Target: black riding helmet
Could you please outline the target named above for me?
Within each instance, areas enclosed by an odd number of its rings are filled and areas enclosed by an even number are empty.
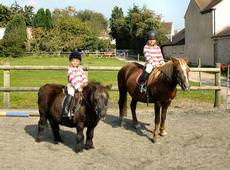
[[[75,52],[71,52],[71,54],[69,56],[69,61],[71,61],[73,59],[79,59],[81,62],[81,57],[82,59],[81,54],[81,53],[77,51],[73,51]]]
[[[147,34],[147,40],[156,40],[156,32],[152,30],[150,30]]]

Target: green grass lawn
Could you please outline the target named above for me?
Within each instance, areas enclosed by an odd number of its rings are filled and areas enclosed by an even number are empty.
[[[39,87],[47,83],[67,84],[66,70],[60,71],[39,70],[34,71],[22,70],[12,70],[10,72],[11,78],[10,82],[11,86],[18,87]],[[17,58],[0,58],[0,63],[8,62],[12,65],[17,66],[21,65],[38,66],[68,66],[68,56],[58,56],[48,55],[46,56],[29,56]],[[37,94],[34,92],[13,92],[10,94],[11,108],[37,108]],[[122,66],[126,64],[126,62],[118,60],[114,58],[104,58],[92,56],[83,56],[82,66]],[[89,71],[88,76],[90,81],[98,81],[105,85],[108,84],[112,84],[113,86],[117,86],[117,77],[117,71]],[[177,99],[183,99],[187,98],[197,100],[209,102],[214,102],[214,91],[206,91],[194,91],[186,92],[178,91],[177,95]],[[117,103],[118,99],[118,92],[110,92],[110,103]],[[3,86],[3,76],[0,76],[0,86]],[[0,107],[3,107],[3,103],[0,99]],[[3,98],[3,93],[0,93],[0,98]],[[1,74],[4,72],[0,70]],[[193,85],[198,85],[196,84],[193,83]]]

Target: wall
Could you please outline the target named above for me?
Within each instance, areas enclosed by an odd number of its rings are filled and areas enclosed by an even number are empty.
[[[196,3],[192,0],[189,5],[189,6],[185,15],[185,55],[189,57],[189,62],[196,64],[199,58],[201,58],[201,60],[202,64],[207,65],[214,65],[214,56],[213,41],[211,38],[213,35],[213,25],[212,12],[207,13],[203,14],[200,13],[200,10]]]
[[[27,27],[26,32],[27,30],[27,39],[32,39],[32,28],[31,27]],[[4,34],[5,30],[5,28],[0,28],[0,39],[3,39]]]
[[[184,51],[184,45],[174,45],[170,46],[163,46],[162,50],[164,55],[164,58],[168,59],[173,56],[176,57],[180,57],[185,56]]]
[[[0,39],[3,39],[4,34],[5,30],[5,28],[0,28]]]
[[[216,42],[215,53],[216,51],[216,62],[220,63],[229,64],[230,64],[230,47],[229,49],[230,45],[230,36],[228,37],[220,38],[215,40]]]

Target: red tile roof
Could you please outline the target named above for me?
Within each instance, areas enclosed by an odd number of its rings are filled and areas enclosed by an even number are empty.
[[[214,38],[223,37],[230,36],[230,26],[227,26],[219,32],[214,36],[213,35]]]
[[[203,12],[201,13],[206,12],[210,10],[216,5],[223,0],[195,0],[197,4],[200,9],[200,11]]]
[[[185,29],[183,29],[180,31],[172,37],[172,41],[165,44],[164,45],[164,46],[177,45],[184,45],[185,43]]]
[[[172,26],[173,23],[171,22],[162,22],[162,26],[164,30],[165,28],[165,31],[168,33],[166,34],[171,34]]]

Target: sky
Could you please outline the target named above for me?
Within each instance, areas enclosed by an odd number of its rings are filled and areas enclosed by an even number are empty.
[[[178,31],[184,28],[184,16],[188,6],[190,0],[17,0],[18,4],[23,7],[26,5],[31,5],[35,8],[34,12],[41,8],[48,9],[52,11],[57,8],[63,9],[69,6],[74,6],[77,11],[86,9],[91,10],[102,13],[108,20],[111,15],[112,9],[116,6],[122,8],[125,16],[128,10],[132,8],[134,4],[142,8],[144,5],[148,9],[153,10],[157,14],[161,15],[163,21],[168,22],[173,22],[174,29]],[[0,3],[6,6],[9,6],[15,2],[15,0],[0,0]]]

